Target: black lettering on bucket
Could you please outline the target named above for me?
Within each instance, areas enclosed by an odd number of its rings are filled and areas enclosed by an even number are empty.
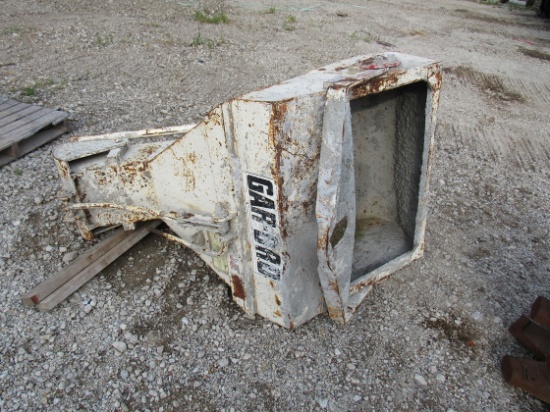
[[[276,197],[275,186],[273,182],[267,179],[252,175],[247,175],[246,179],[251,232],[250,237],[253,247],[253,258],[255,271],[261,275],[277,281],[280,280],[282,269],[282,263],[281,255],[277,250],[279,246],[280,233],[278,229],[278,216],[275,206]]]

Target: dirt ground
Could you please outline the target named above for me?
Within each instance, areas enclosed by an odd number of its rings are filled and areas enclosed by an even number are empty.
[[[345,58],[384,51],[398,51],[442,61],[444,72],[431,179],[425,256],[376,287],[348,326],[337,326],[325,314],[292,332],[260,319],[248,320],[230,299],[222,282],[186,249],[158,238],[147,238],[59,307],[45,314],[23,306],[17,297],[64,265],[65,254],[90,248],[64,218],[63,204],[56,197],[60,184],[50,153],[69,134],[0,169],[0,411],[38,411],[298,411],[545,411],[550,407],[503,382],[499,364],[503,355],[531,356],[506,331],[539,295],[550,296],[550,21],[519,5],[486,1],[448,0],[314,1],[308,2],[260,1],[30,0],[0,0],[0,95],[69,111],[72,134],[83,135],[194,123],[223,101]],[[202,22],[196,12],[220,19],[217,23]],[[113,348],[114,342],[124,342],[127,348],[121,353]]]

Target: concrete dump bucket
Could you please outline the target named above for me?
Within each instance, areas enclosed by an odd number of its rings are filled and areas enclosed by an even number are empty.
[[[234,301],[250,315],[257,313],[282,326],[293,328],[327,309],[335,321],[346,322],[374,283],[421,255],[425,229],[427,180],[441,77],[437,62],[394,52],[375,56],[362,56],[336,63],[274,86],[241,96],[216,107],[202,122],[193,127],[86,137],[59,147],[54,154],[72,214],[86,239],[102,228],[123,225],[130,230],[137,221],[162,219],[173,233],[166,236],[191,248],[231,287]]]

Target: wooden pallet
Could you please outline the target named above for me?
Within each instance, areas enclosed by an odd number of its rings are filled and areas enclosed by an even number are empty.
[[[68,113],[39,106],[17,102],[4,96],[0,95],[0,167],[26,154],[68,131],[66,120],[68,117]]]
[[[90,280],[97,274],[143,238],[162,222],[157,220],[140,225],[136,230],[126,231],[119,229],[110,236],[91,248],[66,267],[38,285],[21,297],[22,302],[29,306],[34,306],[41,310],[49,311]]]

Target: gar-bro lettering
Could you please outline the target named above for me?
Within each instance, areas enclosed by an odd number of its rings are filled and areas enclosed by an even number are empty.
[[[282,260],[280,255],[277,251],[279,246],[278,215],[275,206],[276,195],[274,183],[270,180],[249,174],[246,177],[247,191],[247,195],[249,207],[250,225],[251,231],[250,236],[253,247],[253,253],[254,269],[260,274],[274,280],[279,280],[281,275]]]

